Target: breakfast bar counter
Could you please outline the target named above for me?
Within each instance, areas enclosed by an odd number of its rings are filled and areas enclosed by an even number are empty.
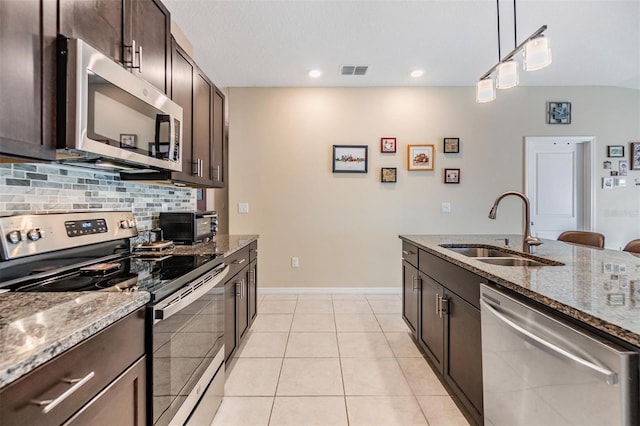
[[[640,258],[628,252],[593,248],[544,239],[542,245],[536,247],[534,256],[562,263],[556,266],[502,266],[486,263],[442,246],[495,246],[523,257],[530,257],[522,252],[522,236],[497,234],[493,235],[400,235],[401,239],[451,263],[461,267],[530,299],[628,343],[640,347]],[[504,247],[505,238],[509,238],[509,248]]]

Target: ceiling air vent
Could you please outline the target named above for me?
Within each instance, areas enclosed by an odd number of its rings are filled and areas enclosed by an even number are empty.
[[[368,66],[364,65],[343,65],[340,69],[340,74],[343,75],[351,75],[362,76],[366,75],[367,69],[368,71]]]

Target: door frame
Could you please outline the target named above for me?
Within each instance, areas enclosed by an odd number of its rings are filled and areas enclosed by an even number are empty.
[[[584,230],[591,231],[595,230],[596,217],[595,200],[596,202],[595,166],[596,154],[595,150],[596,146],[596,136],[524,136],[524,189],[525,195],[530,198],[534,194],[529,194],[528,190],[528,186],[530,175],[533,171],[529,169],[529,148],[533,145],[550,145],[559,140],[579,144],[584,144],[583,155],[584,184],[582,189],[583,207],[582,224],[578,225]]]

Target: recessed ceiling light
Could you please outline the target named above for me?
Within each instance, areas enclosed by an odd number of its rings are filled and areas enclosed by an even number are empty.
[[[421,69],[415,69],[410,72],[410,76],[414,78],[418,78],[423,76],[424,75],[424,71]]]
[[[308,75],[312,78],[317,78],[321,76],[322,75],[322,71],[318,69],[313,69],[309,71]]]

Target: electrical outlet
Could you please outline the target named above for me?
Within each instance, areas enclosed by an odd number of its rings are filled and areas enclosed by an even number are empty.
[[[247,203],[238,203],[238,212],[241,214],[248,214],[249,212],[249,204]]]
[[[443,202],[441,205],[441,212],[444,213],[451,213],[451,203],[447,202]]]
[[[294,268],[298,268],[299,266],[299,258],[297,257],[292,257],[291,260],[291,267]]]

